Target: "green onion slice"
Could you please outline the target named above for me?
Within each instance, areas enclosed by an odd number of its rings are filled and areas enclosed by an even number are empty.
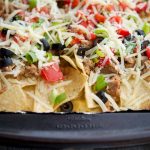
[[[31,52],[28,52],[25,56],[29,64],[30,63],[31,64],[37,62],[38,60],[36,56],[35,52],[29,51]]]
[[[29,5],[31,9],[35,8],[37,4],[37,0],[29,0]]]
[[[106,88],[107,84],[105,80],[105,77],[103,75],[99,75],[101,76],[98,76],[94,89],[97,91],[104,90],[102,89]]]
[[[146,22],[145,22],[143,26],[143,30],[145,34],[148,34],[150,31],[150,24]]]

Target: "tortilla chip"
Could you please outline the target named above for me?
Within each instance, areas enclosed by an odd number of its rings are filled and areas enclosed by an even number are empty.
[[[30,78],[24,78],[21,80],[10,78],[6,79],[10,82],[8,83],[11,83],[11,85],[20,85],[22,88],[30,86],[36,85],[37,82],[36,79]]]
[[[77,51],[74,51],[74,55],[75,57],[76,63],[79,69],[81,69],[84,75],[85,74],[86,75],[85,69],[84,68],[83,61],[77,54],[76,55]]]
[[[91,108],[95,108],[99,107],[94,101],[91,97],[90,94],[91,96],[91,91],[90,87],[89,87],[87,82],[86,81],[85,88],[85,97],[87,105],[87,107],[91,109]]]
[[[62,58],[70,64],[73,68],[77,69],[77,67],[75,63],[72,58],[68,57],[70,56],[68,56],[64,55],[60,57]]]
[[[15,86],[10,87],[8,90],[0,95],[0,111],[14,112],[19,111],[32,111],[33,109],[32,101],[31,104],[27,99],[27,98],[25,94],[20,86],[15,85]]]
[[[73,112],[102,112],[101,108],[99,107],[95,108],[97,107],[93,108],[91,108],[91,109],[87,107],[87,104],[84,97],[84,93],[81,94],[83,95],[79,97],[74,100],[72,100],[73,108]]]
[[[47,97],[45,97],[42,95],[37,91],[36,91],[35,95],[37,96],[35,97],[39,97],[37,98],[41,101],[40,102],[38,101],[34,101],[34,110],[32,111],[40,113],[43,112],[53,112],[54,111],[52,107],[48,102]]]
[[[87,80],[87,77],[82,73],[80,71],[73,68],[69,66],[65,67],[62,68],[63,75],[64,73],[65,80],[69,80],[73,81],[69,84],[65,86],[64,87],[65,92],[67,96],[67,99],[63,102],[56,106],[55,109],[57,108],[64,103],[68,102],[69,101],[78,97],[80,93],[84,88],[85,84]]]
[[[150,109],[150,91],[149,84],[146,84],[146,81],[142,79],[139,79],[139,81],[136,81],[136,78],[130,78],[128,81],[128,86],[122,83],[121,86],[121,92],[120,97],[121,107],[123,107],[134,110],[149,109]]]

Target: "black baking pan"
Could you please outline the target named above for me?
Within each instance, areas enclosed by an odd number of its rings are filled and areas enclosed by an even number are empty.
[[[44,114],[28,113],[0,113],[0,144],[6,144],[8,143],[14,145],[16,144],[30,146],[51,147],[56,148],[80,147],[84,146],[97,148],[112,147],[129,146],[145,144],[150,144],[150,113],[145,111],[141,112],[131,112],[127,111],[129,112],[111,113],[85,114],[79,113],[73,113],[65,114],[57,113],[59,114],[53,113]]]

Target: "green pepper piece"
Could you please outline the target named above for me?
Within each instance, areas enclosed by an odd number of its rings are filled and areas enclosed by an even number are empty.
[[[150,31],[150,24],[146,22],[145,22],[143,26],[143,30],[145,34],[148,34]]]
[[[52,53],[48,52],[47,54],[46,52],[46,58],[47,56],[49,62],[50,61],[52,60]]]
[[[104,90],[102,89],[106,88],[107,84],[105,80],[105,77],[103,75],[99,75],[101,76],[98,76],[94,89],[97,91]]]
[[[27,53],[26,56],[25,56],[29,64],[30,63],[31,64],[37,62],[38,60],[36,56],[35,52],[30,51],[30,52]]]
[[[94,30],[94,32],[98,37],[102,37],[106,38],[110,36],[109,35],[107,31],[104,29],[98,28]]]
[[[37,4],[37,0],[29,0],[29,5],[31,9],[35,8]]]
[[[61,94],[56,97],[55,101],[55,105],[57,105],[64,101],[67,97],[65,92]]]
[[[105,55],[102,51],[98,50],[96,50],[96,54],[100,57],[105,57]]]

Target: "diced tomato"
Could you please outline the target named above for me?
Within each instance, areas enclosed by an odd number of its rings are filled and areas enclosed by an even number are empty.
[[[14,35],[13,39],[16,43],[20,43],[18,42],[20,41],[24,42],[28,40],[28,37],[24,36],[20,36],[16,34],[17,35]]]
[[[88,26],[88,22],[87,21],[83,21],[79,24],[85,27],[86,29]]]
[[[110,12],[114,10],[114,6],[111,4],[109,4],[105,6],[105,10]]]
[[[98,63],[96,63],[97,68],[98,67],[102,67],[106,66],[110,64],[110,59],[108,57],[105,63],[104,62],[105,58],[100,58]]]
[[[70,5],[71,1],[72,0],[65,0],[64,3],[64,4],[69,5]]]
[[[66,5],[70,5],[71,3],[72,2],[71,8],[72,7],[73,8],[77,7],[80,1],[81,0],[71,0],[73,1],[69,0],[65,0],[64,2]]]
[[[89,1],[87,0],[83,0],[82,2],[82,6],[83,6]]]
[[[117,22],[115,23],[121,24],[122,22],[122,18],[119,16],[114,16],[110,18],[110,22],[112,23]]]
[[[80,1],[81,0],[73,0],[72,3],[72,8],[73,8],[77,7]]]
[[[106,19],[106,17],[105,16],[98,13],[94,15],[96,16],[95,17],[96,21],[100,23],[100,22],[104,23]]]
[[[93,26],[91,27],[95,27],[95,24],[90,20],[88,20],[88,25]]]
[[[149,60],[150,58],[150,47],[147,47],[146,50],[146,55],[148,58]]]
[[[119,5],[120,7],[123,11],[127,9],[128,8],[128,4],[124,2],[119,2]]]
[[[35,17],[31,19],[30,22],[33,23],[37,23],[39,21],[39,17]]]
[[[117,33],[123,37],[125,37],[131,34],[130,33],[128,30],[124,29],[120,28],[122,29],[118,29],[117,32]]]
[[[45,14],[49,14],[49,8],[46,6],[45,6],[40,9],[40,13],[44,12]]]
[[[6,35],[3,35],[1,31],[0,34],[0,40],[5,41],[6,39]]]
[[[147,2],[141,2],[137,3],[137,4],[135,9],[137,13],[142,13],[144,11],[145,12],[148,6]]]
[[[92,31],[90,35],[90,40],[95,40],[96,38],[96,36]]]
[[[59,81],[64,79],[63,74],[61,71],[59,66],[57,65],[59,64],[54,63],[56,64],[51,65],[47,67],[42,68],[41,73],[42,78],[48,82],[52,82],[55,83]]]
[[[91,3],[87,8],[87,9],[92,15],[94,13],[93,6]]]
[[[76,38],[74,38],[71,43],[71,45],[79,44],[81,42],[80,39]]]

